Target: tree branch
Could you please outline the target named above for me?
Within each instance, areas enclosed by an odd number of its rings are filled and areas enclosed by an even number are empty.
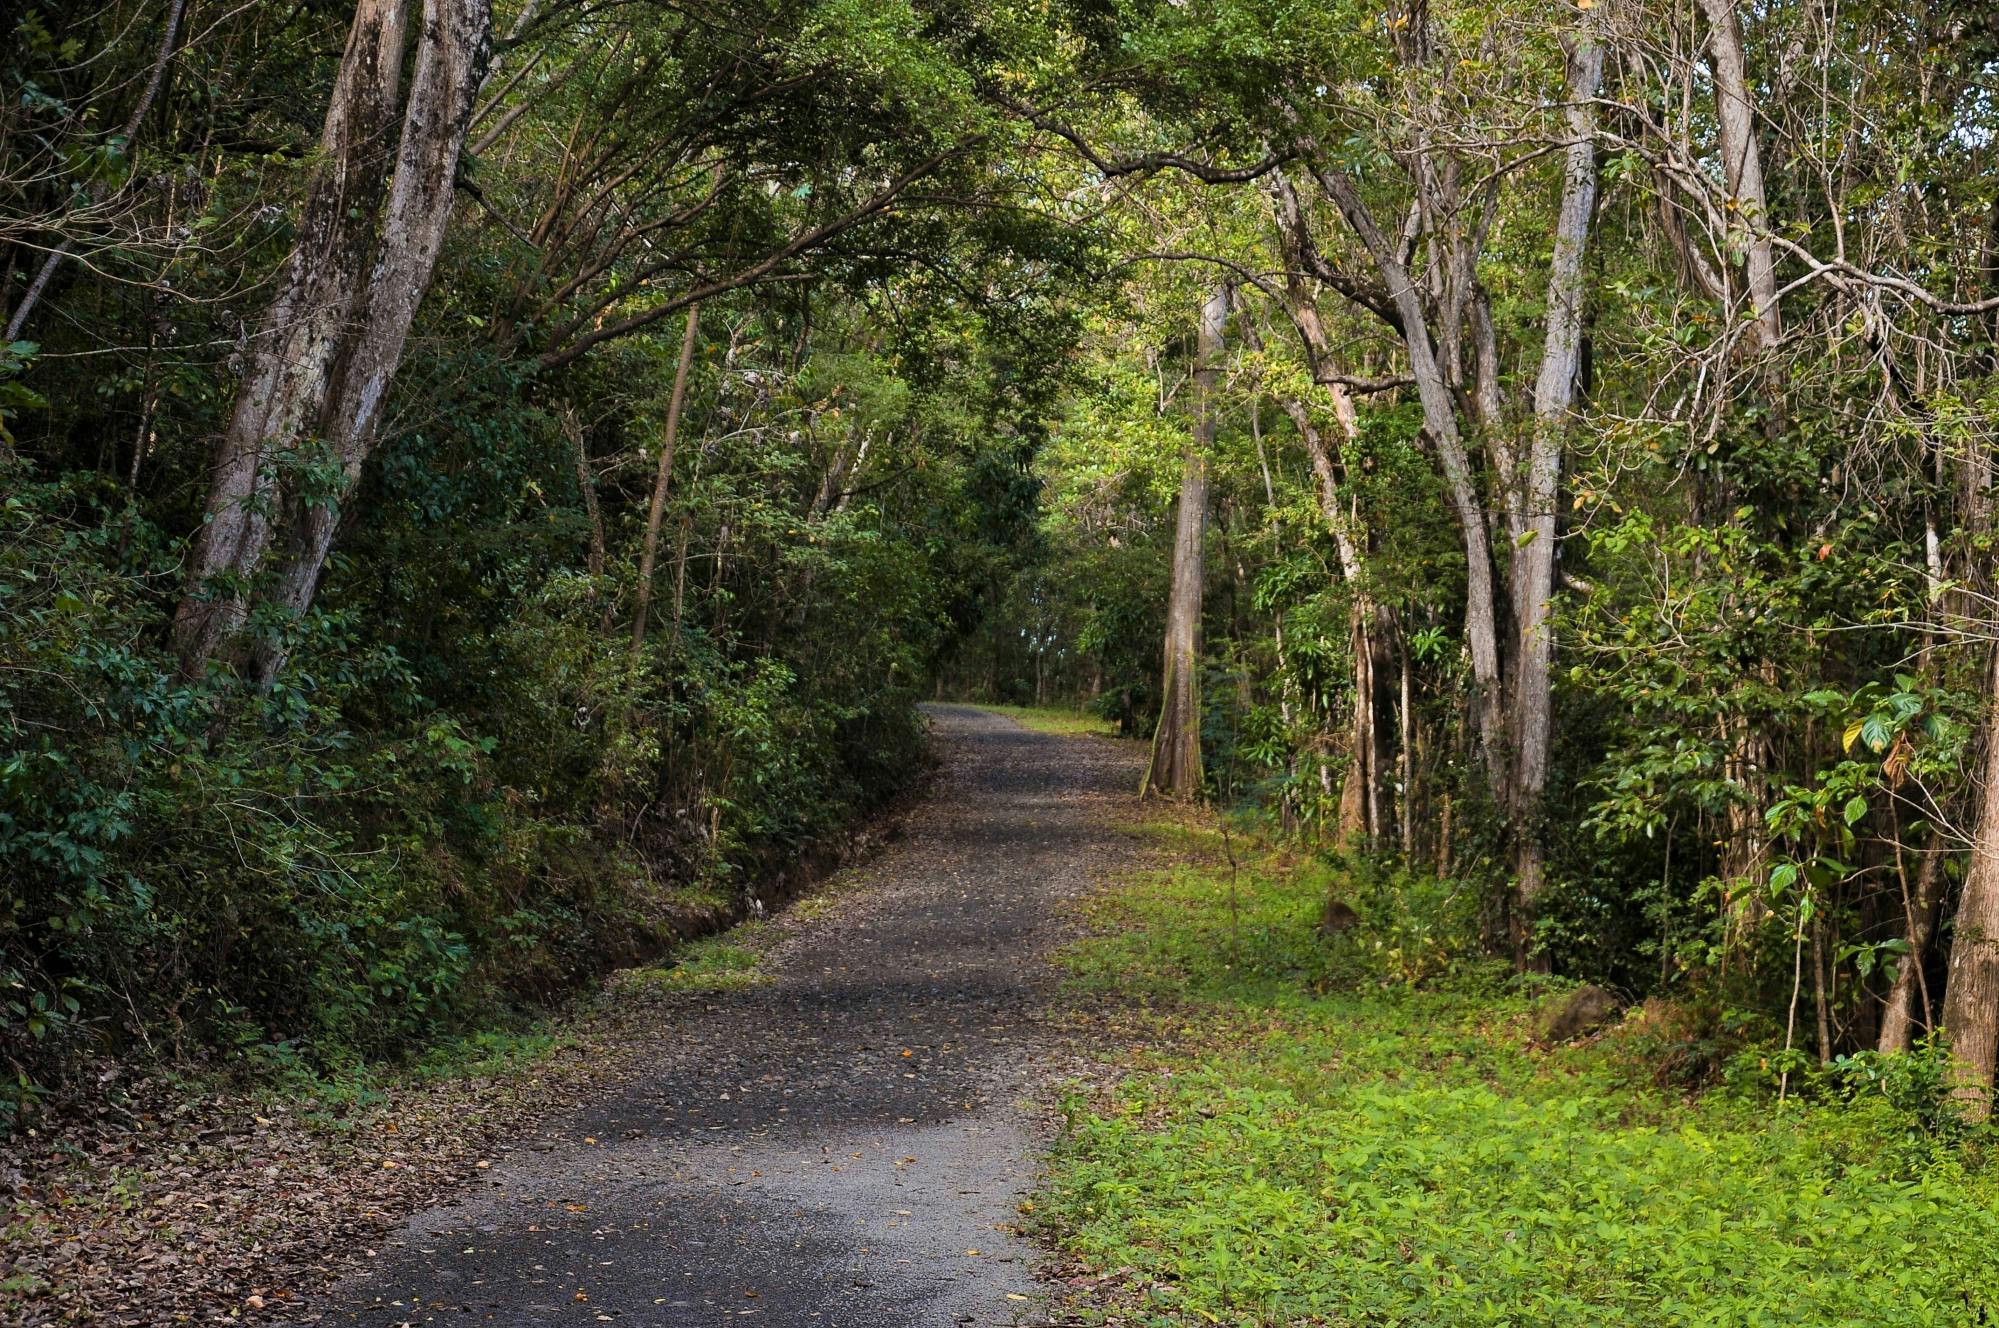
[[[909,185],[972,145],[962,144],[935,154],[900,174],[860,206],[837,218],[810,230],[737,273],[702,284],[674,298],[599,327],[561,347],[549,349],[538,358],[538,366],[545,371],[574,362],[594,346],[641,329],[695,303],[759,282],[788,260],[821,245],[888,209]]]

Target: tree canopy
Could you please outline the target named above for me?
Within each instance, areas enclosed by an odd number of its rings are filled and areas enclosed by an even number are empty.
[[[22,1103],[96,1055],[245,1044],[369,1056],[558,992],[754,890],[777,866],[903,793],[920,761],[924,696],[1089,704],[1155,746],[1149,791],[1204,799],[1314,853],[1451,884],[1402,901],[1442,956],[1486,956],[1704,1010],[1705,1070],[1759,1047],[1773,1084],[1856,1053],[1940,1055],[1967,1109],[1982,1113],[1999,1047],[1999,740],[1991,565],[1999,360],[1999,28],[1987,6],[1595,0],[1296,5],[1274,1],[370,0],[278,6],[195,0],[0,1],[0,951],[0,1032]]]

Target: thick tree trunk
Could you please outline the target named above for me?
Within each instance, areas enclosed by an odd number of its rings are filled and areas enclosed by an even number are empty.
[[[631,643],[632,660],[635,664],[642,648],[653,591],[653,581],[664,511],[670,486],[678,432],[697,334],[699,305],[689,307],[666,420],[658,468],[652,493],[637,585]]]
[[[1981,1121],[1990,1116],[1995,1056],[1999,1051],[1999,654],[1995,653],[1989,702],[1994,708],[1985,723],[1982,796],[1955,927],[1942,1018],[1955,1062],[1956,1095],[1970,1115]]]
[[[1214,400],[1231,291],[1224,285],[1208,297],[1201,309],[1192,386],[1193,425],[1186,450],[1177,516],[1171,588],[1164,645],[1161,711],[1141,792],[1177,798],[1199,797],[1202,779],[1199,673],[1205,534],[1207,517],[1207,459],[1216,431]]]
[[[1709,61],[1715,88],[1716,116],[1725,182],[1733,205],[1730,211],[1733,240],[1742,249],[1754,332],[1762,347],[1775,346],[1780,334],[1778,296],[1773,247],[1766,234],[1770,224],[1756,122],[1755,102],[1749,90],[1743,41],[1735,0],[1700,0],[1709,28]]]
[[[385,180],[405,42],[408,0],[360,0],[324,121],[316,167],[302,208],[298,241],[272,303],[246,356],[232,417],[217,446],[204,522],[191,550],[187,589],[175,615],[174,636],[183,676],[196,677],[243,623],[252,580],[271,541],[280,472],[299,466],[298,445],[316,425],[357,303]]]
[[[1577,43],[1569,58],[1569,105],[1564,116],[1572,141],[1566,153],[1563,188],[1548,279],[1543,353],[1535,386],[1533,433],[1524,472],[1511,487],[1516,533],[1511,563],[1511,602],[1516,634],[1512,699],[1511,806],[1516,848],[1513,935],[1516,965],[1528,964],[1528,924],[1545,875],[1545,842],[1540,818],[1551,741],[1553,635],[1547,619],[1554,586],[1557,499],[1563,472],[1564,445],[1581,365],[1584,265],[1597,191],[1594,100],[1601,80],[1604,49],[1586,37]]]
[[[401,362],[416,312],[432,281],[453,207],[458,165],[490,53],[490,0],[426,0],[397,159],[380,225],[380,237],[349,348],[323,408],[321,432],[339,469],[336,495],[296,494],[288,507],[286,555],[268,599],[288,623],[301,617],[314,598],[338,528],[341,506],[352,493],[376,441],[388,390]],[[289,640],[280,635],[262,638],[253,648],[251,674],[259,684],[269,684],[289,656]]]

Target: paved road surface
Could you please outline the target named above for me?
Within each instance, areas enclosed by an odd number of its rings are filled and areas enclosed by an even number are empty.
[[[933,708],[945,768],[932,798],[910,818],[907,835],[863,870],[865,885],[819,918],[797,923],[765,962],[770,984],[691,998],[665,1015],[684,1024],[660,1062],[494,1165],[459,1199],[411,1218],[362,1278],[343,1284],[320,1324],[768,1325],[885,1328],[1036,1322],[1033,1248],[1009,1232],[1042,1139],[1024,1103],[1050,1072],[1037,1014],[1053,976],[1045,957],[1063,936],[1062,906],[1126,849],[1113,828],[1115,802],[1130,795],[1138,775],[1130,751],[1103,741],[1046,737],[969,707]]]

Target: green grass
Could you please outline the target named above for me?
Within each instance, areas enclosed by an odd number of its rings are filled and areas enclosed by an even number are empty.
[[[426,1081],[497,1080],[529,1073],[565,1043],[566,1036],[556,1018],[547,1014],[524,1019],[510,1027],[488,1027],[464,1034],[433,1039],[402,1061],[359,1059],[331,1064],[309,1061],[288,1045],[261,1044],[247,1047],[232,1070],[245,1078],[254,1099],[268,1106],[283,1103],[303,1108],[311,1121],[330,1129],[346,1130],[362,1111],[386,1104],[397,1087]],[[222,1086],[222,1082],[195,1076],[183,1080],[184,1091],[192,1097]]]
[[[1060,736],[1115,736],[1115,727],[1110,721],[1089,712],[1058,707],[1034,707],[981,703],[974,703],[978,708],[1008,717],[1033,731]]]
[[[632,970],[620,976],[622,980],[640,987],[678,991],[711,992],[738,990],[767,982],[769,977],[760,970],[760,955],[754,944],[765,924],[746,922],[716,935],[693,941],[675,950],[669,963],[661,966]]]
[[[1313,988],[1380,971],[1378,938],[1359,934],[1324,947],[1312,933],[1325,869],[1292,870],[1260,857],[1230,886],[1227,866],[1184,866],[1131,879],[1096,902],[1094,935],[1067,956],[1082,1007],[1138,1036],[1100,1088],[1075,1093],[1038,1209],[1060,1245],[1099,1270],[1129,1269],[1118,1311],[1130,1323],[1264,1325],[1971,1325],[1999,1312],[1999,1184],[1882,1100],[1777,1106],[1770,1098],[1716,1093],[1693,1103],[1660,1091],[1617,1039],[1548,1054],[1525,1045],[1531,1004],[1485,971],[1448,992],[1377,983],[1361,993]]]

